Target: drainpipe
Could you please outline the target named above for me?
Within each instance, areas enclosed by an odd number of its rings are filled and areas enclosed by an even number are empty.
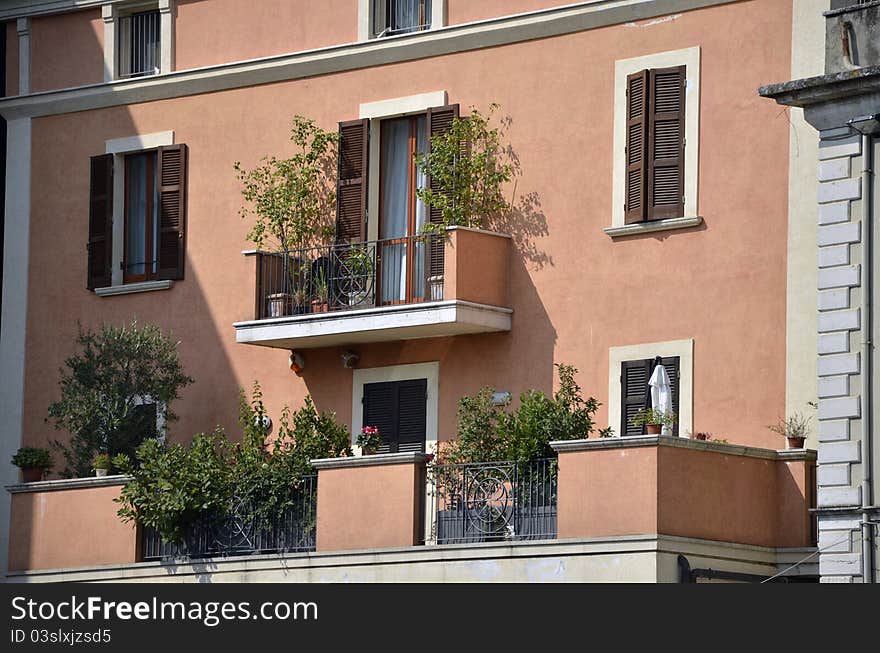
[[[869,509],[873,503],[872,480],[872,441],[873,403],[872,398],[873,353],[872,332],[873,327],[872,310],[873,280],[873,226],[872,222],[873,182],[873,139],[871,134],[861,134],[862,164],[861,178],[862,188],[862,227],[861,260],[863,280],[863,289],[861,295],[862,327],[863,340],[862,348],[861,401],[862,418],[861,423],[862,489],[861,496],[862,518],[861,522],[863,577],[863,583],[874,583],[874,530]]]

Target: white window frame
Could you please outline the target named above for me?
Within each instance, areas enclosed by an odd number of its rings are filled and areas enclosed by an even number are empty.
[[[365,41],[377,38],[372,32],[372,11],[374,2],[384,0],[358,0],[358,41]],[[447,8],[447,0],[432,0],[431,9],[431,24],[428,30],[414,33],[422,33],[434,30],[446,26]]]
[[[157,148],[174,144],[174,131],[167,131],[113,139],[105,141],[105,153],[114,155],[113,164],[113,208],[112,229],[111,286],[93,290],[98,296],[109,296],[156,290],[170,289],[174,282],[170,280],[157,280],[125,284],[123,278],[122,262],[124,257],[125,207],[125,156],[130,153]]]
[[[622,393],[621,384],[622,364],[627,361],[651,359],[657,356],[679,358],[679,409],[678,420],[680,437],[686,437],[693,432],[693,357],[694,339],[680,340],[610,347],[609,352],[608,421],[614,432],[614,437],[623,437],[619,432],[622,415]]]
[[[102,5],[102,16],[104,23],[104,82],[118,81],[117,63],[119,54],[118,49],[119,40],[118,35],[119,18],[132,12],[153,9],[158,9],[160,13],[160,65],[159,74],[169,73],[174,70],[174,21],[173,0],[137,0],[133,1],[107,3]]]
[[[703,220],[698,214],[700,74],[701,48],[695,47],[615,61],[614,85],[613,162],[612,213],[611,227],[604,229],[610,237],[696,226]],[[686,66],[685,102],[684,199],[684,211],[681,217],[649,221],[626,225],[625,220],[626,134],[627,76],[646,69]]]

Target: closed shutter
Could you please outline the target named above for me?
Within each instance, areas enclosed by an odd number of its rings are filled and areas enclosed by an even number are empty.
[[[650,360],[636,360],[622,362],[621,377],[622,388],[621,397],[622,402],[620,436],[627,436],[642,435],[645,431],[643,426],[635,426],[630,422],[638,412],[646,407],[645,401],[650,365]]]
[[[647,213],[647,161],[648,71],[644,70],[627,77],[627,96],[626,145],[625,155],[626,159],[625,220],[627,224],[645,220]]]
[[[106,154],[90,158],[90,199],[87,256],[87,288],[91,290],[111,285],[112,248],[113,188],[113,154]]]
[[[635,426],[631,424],[632,418],[641,410],[651,405],[648,382],[653,371],[653,359],[642,360],[624,361],[621,368],[621,435],[626,436],[642,435],[645,431],[644,426]],[[679,417],[680,357],[665,357],[661,359],[669,377],[672,388],[673,404],[673,412]],[[674,436],[679,435],[679,424],[677,420],[672,430]]]
[[[187,145],[180,144],[158,148],[158,212],[159,228],[158,249],[157,253],[158,263],[157,280],[179,280],[184,278],[186,208]]]
[[[430,140],[433,136],[446,133],[451,129],[454,119],[459,116],[459,104],[428,108],[427,115],[428,153],[430,153]],[[445,243],[443,238],[431,238],[429,253],[429,277],[442,276],[444,272],[444,263]],[[442,210],[431,205],[428,210],[429,214],[428,218],[431,223],[442,224],[443,220]],[[428,169],[427,185],[434,192],[440,192],[439,186],[432,178]]]
[[[648,106],[649,124],[649,159],[647,219],[657,219],[683,217],[684,169],[684,107],[686,66],[649,71],[650,95]]]
[[[426,428],[426,403],[427,381],[422,379],[368,384],[364,385],[363,408],[363,426],[374,426],[378,428],[382,442],[377,453],[423,452],[425,448]]]
[[[364,242],[366,229],[367,183],[369,152],[369,119],[338,123],[340,136],[338,162],[336,240],[340,243]]]

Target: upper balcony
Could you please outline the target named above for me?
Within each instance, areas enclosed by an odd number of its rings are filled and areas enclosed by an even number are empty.
[[[510,237],[491,232],[459,227],[449,229],[445,235],[422,235],[355,243],[345,243],[279,253],[245,252],[254,259],[255,299],[254,320],[235,323],[237,342],[286,349],[301,349],[407,339],[510,331],[512,310],[508,305]]]

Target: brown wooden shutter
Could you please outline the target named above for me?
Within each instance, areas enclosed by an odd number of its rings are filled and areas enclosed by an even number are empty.
[[[661,360],[669,377],[672,390],[673,402],[673,411],[678,418],[673,427],[672,431],[673,435],[678,436],[680,419],[679,398],[680,394],[679,390],[680,384],[680,357],[665,357]]]
[[[158,148],[158,206],[159,234],[157,252],[158,265],[157,280],[178,280],[184,278],[185,249],[187,148],[185,144],[171,145]]]
[[[686,66],[672,68],[650,70],[649,126],[649,159],[647,219],[683,217],[684,171],[684,110]]]
[[[363,391],[363,426],[373,426],[378,428],[381,440],[381,444],[377,452],[382,453],[396,452],[398,444],[397,435],[397,417],[396,384],[392,382],[365,384]]]
[[[428,136],[427,151],[430,154],[430,137],[448,132],[451,128],[454,118],[459,117],[459,104],[429,108],[427,112],[427,132]],[[442,276],[444,272],[445,238],[432,238],[429,247],[429,258],[428,277]],[[431,223],[443,224],[442,210],[429,205],[428,210],[428,218]],[[426,184],[433,192],[440,192],[439,186],[434,182],[428,169]]]
[[[413,380],[365,384],[363,399],[363,426],[374,426],[379,428],[382,443],[379,448],[378,453],[425,452],[426,431],[427,379],[415,379]]]
[[[338,153],[337,215],[336,238],[337,242],[363,242],[366,238],[366,218],[369,154],[369,119],[359,120],[339,123],[340,140]]]
[[[627,100],[626,141],[625,224],[644,221],[647,215],[646,209],[647,179],[648,167],[647,162],[648,77],[648,71],[644,70],[627,77]]]
[[[630,422],[638,412],[646,407],[646,393],[651,360],[642,360],[626,361],[622,362],[621,371],[621,415],[620,436],[632,436],[644,434],[645,430],[643,426],[635,426]]]
[[[91,290],[102,287],[110,286],[112,282],[112,232],[113,210],[113,154],[106,154],[90,158],[90,199],[87,256],[87,288]]]

